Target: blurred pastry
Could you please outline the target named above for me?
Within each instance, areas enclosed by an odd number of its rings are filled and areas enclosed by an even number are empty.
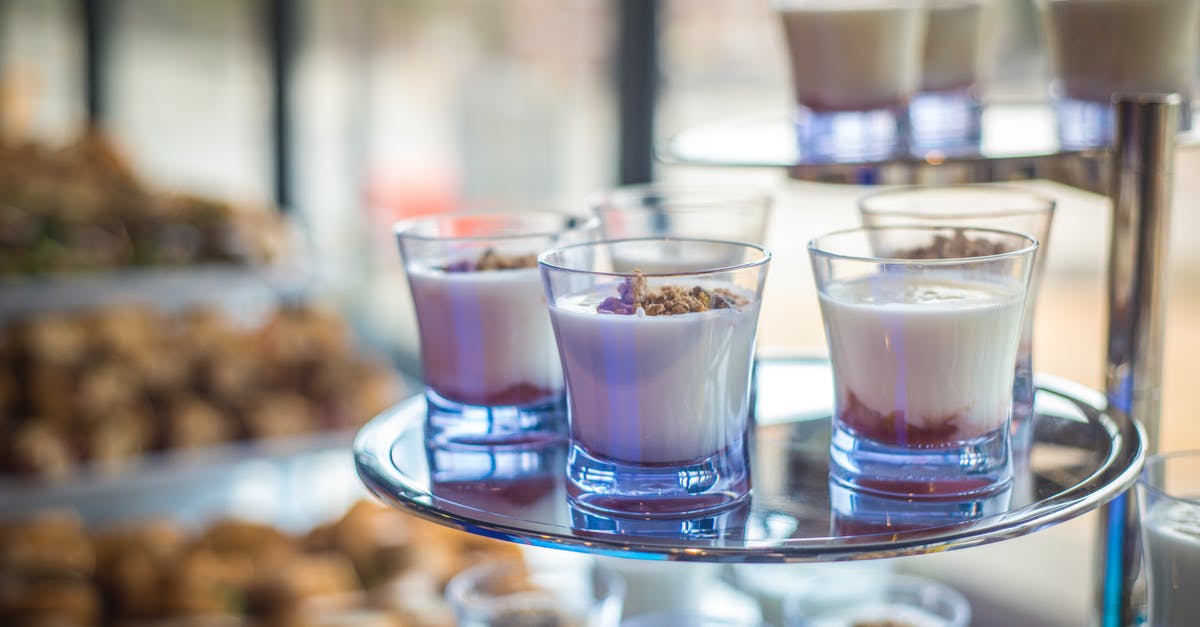
[[[30,519],[19,522],[10,521],[0,524],[0,570],[21,572],[27,574],[77,575],[90,577],[95,572],[96,558],[92,543],[78,515],[71,511],[51,510],[39,514]]]
[[[83,627],[101,624],[101,599],[94,585],[89,580],[76,576],[46,577],[0,577],[0,624],[18,626],[34,626],[55,627],[60,626]]]
[[[228,441],[236,436],[235,426],[230,419],[210,403],[198,397],[186,397],[175,400],[169,409],[166,418],[167,422],[165,440],[169,448],[183,450],[202,448]]]
[[[18,425],[7,443],[4,466],[18,472],[52,478],[67,477],[74,465],[74,455],[68,443],[66,434],[60,432],[44,421],[34,420]]]
[[[313,431],[316,424],[316,420],[310,401],[296,393],[262,394],[258,400],[252,403],[243,418],[243,426],[250,438],[263,439],[297,435]]]
[[[32,315],[0,330],[0,430],[0,470],[65,478],[78,464],[96,460],[108,468],[122,468],[149,451],[208,447],[234,440],[287,437],[314,431],[355,427],[402,396],[398,377],[385,365],[354,352],[345,323],[326,311],[304,305],[289,305],[258,327],[239,327],[217,308],[204,307],[168,314],[140,305],[122,305],[74,314]]]

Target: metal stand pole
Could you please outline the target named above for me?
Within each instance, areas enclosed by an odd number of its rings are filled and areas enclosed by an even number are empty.
[[[1106,389],[1109,403],[1142,423],[1147,433],[1147,453],[1157,452],[1158,442],[1163,342],[1163,304],[1168,218],[1170,213],[1175,144],[1181,105],[1179,95],[1144,95],[1117,97],[1115,135],[1112,150],[1109,193],[1113,209],[1108,275],[1109,308]],[[1134,603],[1134,586],[1139,570],[1138,531],[1135,495],[1132,490],[1115,499],[1102,510],[1098,572],[1100,578],[1096,612],[1103,627],[1118,627],[1134,624],[1140,603]]]

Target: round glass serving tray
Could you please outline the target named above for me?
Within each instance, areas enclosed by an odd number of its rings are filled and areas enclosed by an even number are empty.
[[[1087,189],[1098,186],[1096,170],[1107,154],[1107,145],[1064,147],[1058,138],[1056,113],[1050,104],[1043,102],[1006,102],[987,104],[981,108],[979,137],[925,147],[898,144],[892,154],[871,159],[856,155],[833,156],[805,153],[798,144],[794,122],[786,112],[741,116],[697,125],[669,135],[657,144],[657,159],[668,164],[726,167],[786,168],[793,179],[864,185],[949,181],[956,182],[987,182],[1041,178],[1057,179]],[[1177,141],[1180,147],[1200,146],[1200,130],[1181,133]],[[1192,130],[1200,128],[1200,108],[1193,117]]]
[[[416,396],[384,412],[359,431],[354,444],[358,473],[369,489],[387,502],[429,520],[476,534],[532,545],[633,558],[725,562],[825,561],[890,557],[973,546],[1019,536],[1091,511],[1132,486],[1143,461],[1144,437],[1138,425],[1120,413],[1107,410],[1102,394],[1071,383],[1039,376],[1036,415],[1024,445],[1015,443],[1013,487],[985,499],[954,501],[886,499],[845,491],[827,480],[832,386],[828,361],[814,358],[769,358],[757,363],[754,411],[757,425],[752,442],[753,493],[740,507],[700,518],[620,518],[597,515],[569,504],[564,487],[565,441],[498,447],[433,444],[425,439],[425,399]]]

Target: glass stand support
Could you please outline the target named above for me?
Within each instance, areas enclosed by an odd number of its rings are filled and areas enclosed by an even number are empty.
[[[1168,218],[1171,206],[1172,183],[1181,99],[1178,95],[1121,96],[1114,100],[1116,123],[1110,157],[1109,196],[1113,209],[1108,271],[1108,339],[1105,389],[1110,404],[1142,423],[1147,436],[1147,455],[1158,451],[1163,345],[1163,302]],[[1137,585],[1140,564],[1136,494],[1131,490],[1103,506],[1097,572],[1098,581],[1094,612],[1101,627],[1119,627],[1138,623],[1145,605]]]

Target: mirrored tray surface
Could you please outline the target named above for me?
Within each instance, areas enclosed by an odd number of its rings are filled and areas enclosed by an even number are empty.
[[[1144,457],[1141,428],[1122,414],[1106,410],[1103,395],[1079,385],[1039,376],[1036,414],[1027,446],[1015,445],[1015,477],[1011,488],[986,499],[964,502],[885,499],[849,492],[827,480],[832,392],[829,362],[814,358],[761,358],[756,368],[752,497],[737,508],[701,518],[615,518],[577,509],[568,502],[564,485],[565,441],[497,447],[426,444],[424,397],[409,399],[378,416],[359,432],[354,445],[358,473],[370,490],[389,503],[427,519],[476,534],[533,545],[634,558],[729,562],[824,561],[889,557],[967,547],[1019,536],[1090,511],[1132,486]]]

